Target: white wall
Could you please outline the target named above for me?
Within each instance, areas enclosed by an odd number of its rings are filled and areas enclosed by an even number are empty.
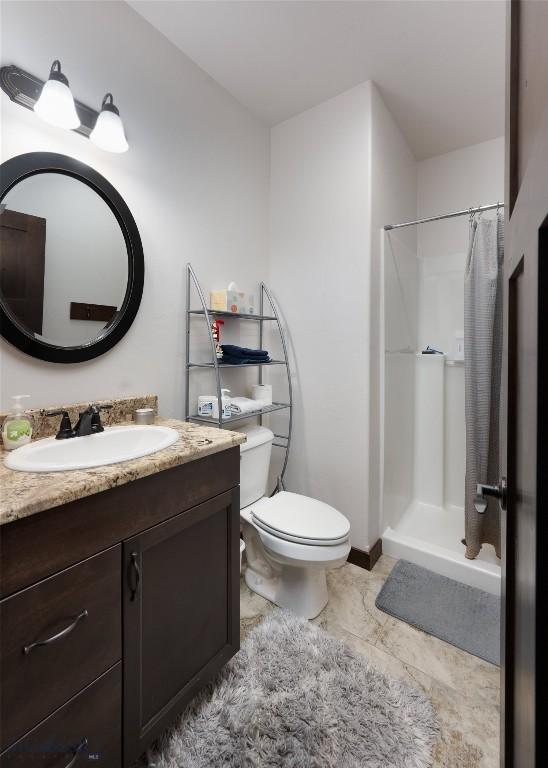
[[[2,160],[27,151],[55,151],[75,157],[101,172],[125,198],[141,232],[146,264],[144,295],[137,318],[124,339],[111,351],[91,362],[74,365],[47,364],[22,354],[2,340],[1,405],[6,406],[10,394],[21,392],[32,394],[32,407],[147,392],[159,393],[161,414],[182,416],[184,399],[184,264],[190,259],[206,289],[226,285],[231,279],[254,289],[267,272],[269,131],[208,76],[123,2],[2,2],[2,64],[14,63],[44,79],[54,58],[60,59],[76,98],[97,107],[106,91],[112,91],[125,123],[130,150],[119,156],[101,151],[79,135],[51,127],[1,94]]]
[[[418,227],[418,255],[420,262],[418,332],[419,348],[429,344],[453,356],[455,330],[463,330],[463,315],[464,297],[463,278],[469,235],[469,222],[466,216],[429,223]],[[417,216],[424,217],[504,200],[504,139],[502,137],[418,162]],[[491,211],[484,216],[494,216]]]
[[[407,449],[411,446],[413,425],[406,416],[413,411],[414,384],[409,354],[385,354],[385,348],[394,352],[415,344],[416,328],[414,321],[416,302],[416,230],[412,228],[385,234],[383,225],[413,219],[417,211],[416,189],[417,181],[416,162],[406,140],[384,103],[377,89],[373,85],[371,105],[371,217],[372,229],[371,252],[371,372],[370,451],[368,525],[368,544],[372,544],[382,535],[383,475],[386,470],[388,477],[388,496],[405,495],[409,462]],[[390,305],[390,323],[384,338],[384,300],[387,294]],[[389,460],[385,468],[382,460],[384,439]],[[385,374],[390,378],[389,388],[384,387]],[[402,480],[404,488],[398,486],[396,479]],[[388,505],[395,500],[388,497]]]
[[[369,396],[370,188],[370,83],[365,83],[274,127],[271,133],[271,248],[270,281],[284,314],[291,345],[295,404],[292,455],[286,481],[290,490],[312,495],[340,509],[351,520],[353,545],[367,546],[367,509],[369,442]]]
[[[339,508],[351,520],[353,545],[367,550],[380,534],[380,465],[377,447],[381,432],[380,410],[382,406],[381,367],[381,226],[392,219],[415,215],[415,165],[411,152],[372,83],[364,83],[271,129],[271,281],[286,320],[293,356],[295,404],[292,457],[287,478],[289,489],[317,497]]]
[[[127,251],[123,234],[116,218],[103,199],[88,186],[68,176],[51,173],[32,176],[15,185],[3,200],[9,209],[45,219],[46,227],[42,338],[52,343],[68,346],[88,343],[99,336],[106,322],[70,319],[70,302],[103,304],[120,308],[126,293],[128,273]]]
[[[450,359],[454,356],[455,332],[462,331],[464,322],[464,270],[469,237],[469,221],[467,216],[430,223],[418,227],[419,286],[418,319],[418,348],[422,349],[428,344],[445,352]],[[418,217],[424,217],[504,200],[504,138],[502,137],[422,161],[418,165]],[[447,506],[463,507],[464,502],[465,442],[464,404],[464,367],[449,367],[445,368],[444,441],[444,501]],[[493,211],[483,216],[494,216]]]

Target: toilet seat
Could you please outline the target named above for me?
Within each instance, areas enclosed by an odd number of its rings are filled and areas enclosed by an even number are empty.
[[[349,540],[350,522],[338,511],[323,502],[303,495],[283,491],[270,498],[264,498],[249,507],[253,522],[258,528],[274,537],[304,545],[319,546],[336,546]]]

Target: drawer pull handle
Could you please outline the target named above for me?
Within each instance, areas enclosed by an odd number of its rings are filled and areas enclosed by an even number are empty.
[[[72,768],[75,764],[78,758],[78,755],[88,747],[88,743],[87,738],[84,737],[81,741],[76,747],[72,747],[71,750],[73,754],[71,760],[62,768]]]
[[[134,583],[130,583],[130,591],[131,589],[130,601],[135,601],[136,596],[139,586],[140,582],[141,574],[138,562],[138,555],[135,551],[130,554],[131,560],[130,566],[135,574],[135,578],[133,582]]]
[[[43,640],[39,640],[23,647],[24,654],[27,655],[36,647],[48,645],[67,636],[75,629],[77,625],[83,618],[88,616],[88,612],[85,608],[81,613],[77,615],[71,624],[56,634]]]

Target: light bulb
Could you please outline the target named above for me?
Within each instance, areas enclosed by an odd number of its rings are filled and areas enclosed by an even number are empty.
[[[55,126],[68,129],[79,128],[80,122],[74,103],[74,99],[70,90],[68,80],[62,72],[60,62],[56,59],[52,65],[49,78],[43,86],[40,97],[34,106],[34,111],[46,122]]]
[[[112,152],[121,153],[127,151],[129,147],[125,136],[123,124],[117,108],[113,103],[113,99],[112,94],[107,93],[103,100],[101,110],[99,114],[94,128],[90,135],[90,140],[97,146],[104,150]]]

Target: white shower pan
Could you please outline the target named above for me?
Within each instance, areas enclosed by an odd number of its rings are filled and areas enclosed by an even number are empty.
[[[469,561],[464,555],[464,546],[460,543],[463,537],[464,511],[460,508],[446,508],[423,503],[419,501],[413,501],[402,516],[395,528],[387,527],[382,536],[382,548],[384,554],[397,559],[404,559],[460,582],[500,596],[501,590],[501,574],[500,561],[496,556],[493,546],[484,545],[478,558]]]

